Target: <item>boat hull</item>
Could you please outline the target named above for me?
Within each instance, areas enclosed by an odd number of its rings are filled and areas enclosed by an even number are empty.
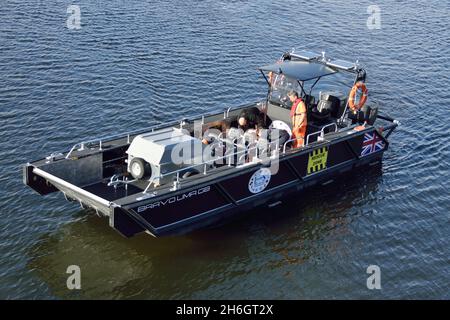
[[[52,162],[42,160],[24,166],[24,183],[42,195],[61,190],[67,199],[79,202],[83,208],[93,208],[99,214],[109,217],[109,225],[125,237],[130,237],[139,233],[146,232],[156,237],[184,234],[197,229],[217,224],[251,209],[262,206],[272,207],[287,197],[301,197],[301,190],[320,184],[326,184],[341,175],[360,167],[379,163],[389,144],[387,140],[375,127],[370,126],[360,131],[352,129],[334,134],[325,135],[324,139],[311,143],[301,150],[280,151],[280,155],[269,162],[261,163],[249,163],[232,170],[224,170],[222,174],[200,175],[189,183],[183,183],[175,190],[169,190],[155,195],[137,188],[131,197],[126,190],[109,187],[103,182],[98,184],[102,189],[81,185],[106,178],[110,173],[91,170],[99,163],[107,163],[113,155],[121,154],[128,145],[115,143],[116,147],[73,160],[63,159]],[[369,149],[366,139],[369,135],[379,142],[378,148]],[[70,180],[64,179],[65,174]],[[88,180],[94,175],[95,179]]]
[[[223,177],[211,183],[200,184],[188,189],[181,189],[165,197],[153,198],[115,208],[111,216],[110,225],[124,235],[128,237],[145,230],[156,237],[189,233],[194,230],[222,222],[251,209],[262,206],[274,206],[283,199],[294,196],[299,197],[302,190],[318,184],[327,184],[337,177],[343,174],[364,166],[372,166],[381,162],[383,154],[387,149],[388,145],[386,140],[383,149],[361,157],[363,143],[364,131],[360,134],[352,138],[334,142],[325,142],[309,150],[280,159],[277,172],[273,175],[264,190],[257,192],[252,192],[250,184],[253,176],[265,166],[254,166],[233,175]],[[314,171],[311,167],[310,158],[326,151],[326,162],[323,166],[317,165]]]

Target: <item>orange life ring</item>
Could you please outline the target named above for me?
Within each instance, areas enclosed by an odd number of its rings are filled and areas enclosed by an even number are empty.
[[[368,94],[368,90],[364,82],[358,82],[353,86],[349,96],[349,106],[351,110],[355,112],[362,108],[362,107],[365,103],[367,100]],[[362,95],[357,105],[355,105],[355,102],[356,94],[358,90],[362,90]]]

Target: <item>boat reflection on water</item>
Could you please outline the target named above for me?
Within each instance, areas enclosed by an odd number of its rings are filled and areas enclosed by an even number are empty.
[[[254,210],[245,217],[221,226],[178,237],[154,238],[145,233],[126,240],[108,227],[103,220],[92,214],[86,215],[84,211],[81,219],[64,225],[56,233],[44,235],[29,252],[28,268],[47,284],[53,295],[61,299],[128,298],[174,299],[181,298],[227,298],[224,286],[227,280],[248,274],[248,281],[258,281],[257,277],[264,274],[263,269],[288,278],[294,276],[291,266],[313,265],[325,260],[330,256],[337,255],[345,259],[359,244],[352,241],[351,245],[341,243],[350,241],[358,231],[357,217],[363,214],[360,209],[362,205],[370,205],[377,191],[381,176],[381,165],[348,174],[325,186],[315,187],[273,208]],[[69,290],[66,285],[67,277],[66,270],[69,265],[78,265],[81,270],[81,290]],[[276,293],[269,291],[257,298],[277,298]]]

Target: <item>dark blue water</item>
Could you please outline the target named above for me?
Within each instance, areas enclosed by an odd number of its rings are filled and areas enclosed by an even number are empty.
[[[381,10],[381,29],[369,30],[366,25],[368,1],[211,1],[77,1],[81,9],[81,30],[69,30],[66,25],[68,1],[7,0],[0,7],[0,298],[353,298],[450,298],[450,216],[449,173],[450,145],[450,96],[448,92],[450,58],[449,1],[376,1]],[[266,91],[265,83],[255,68],[271,62],[293,47],[324,51],[331,56],[364,62],[366,67],[371,98],[379,102],[383,112],[397,118],[402,125],[391,137],[391,145],[381,168],[342,178],[330,187],[311,190],[273,210],[253,213],[248,217],[220,228],[175,238],[157,239],[144,235],[127,240],[110,229],[106,220],[65,201],[61,195],[38,196],[21,183],[21,164],[67,148],[81,140],[149,126],[162,121],[217,110],[262,98]],[[66,289],[66,267],[72,264],[80,265],[82,272],[82,289],[76,292]],[[381,290],[368,290],[366,268],[374,264],[381,268]]]

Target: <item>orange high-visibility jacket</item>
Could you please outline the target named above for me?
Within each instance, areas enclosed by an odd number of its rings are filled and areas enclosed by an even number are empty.
[[[299,147],[303,145],[306,132],[307,121],[306,117],[306,107],[302,99],[298,98],[292,105],[290,115],[292,120],[293,130],[292,129],[293,136],[292,138],[298,140],[294,140],[293,145],[294,148]],[[296,116],[300,115],[305,114],[304,119],[302,123],[297,123]]]

